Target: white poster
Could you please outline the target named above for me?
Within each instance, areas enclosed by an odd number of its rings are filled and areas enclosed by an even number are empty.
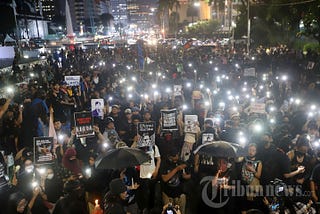
[[[198,117],[197,115],[185,115],[184,122],[185,122],[184,131],[187,133],[197,133],[197,129]]]
[[[97,117],[101,119],[103,119],[104,115],[104,99],[91,99],[91,107],[92,117]]]
[[[65,82],[66,82],[68,86],[76,86],[80,85],[80,76],[65,76]]]

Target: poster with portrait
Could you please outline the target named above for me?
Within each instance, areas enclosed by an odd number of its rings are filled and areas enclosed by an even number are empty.
[[[197,129],[198,117],[197,115],[185,115],[184,120],[184,131],[187,133],[197,133]]]
[[[174,87],[173,95],[176,96],[181,96],[182,94],[182,85],[174,85],[173,89]]]
[[[176,109],[173,109],[169,110],[161,110],[161,120],[162,130],[178,130],[177,117],[177,111]]]
[[[202,144],[209,143],[214,141],[214,134],[212,133],[203,133],[202,136]]]
[[[93,123],[92,113],[90,112],[76,112],[75,111],[74,116],[76,131],[76,137],[78,138],[85,137],[94,136]]]
[[[92,117],[97,117],[101,119],[103,119],[104,115],[104,99],[91,99],[91,107]]]
[[[49,164],[53,163],[54,159],[55,158],[52,149],[53,151],[53,137],[34,137],[33,147],[34,153],[33,151],[34,157],[34,163],[37,164]]]
[[[142,147],[153,146],[155,145],[155,135],[156,127],[155,122],[139,122],[137,128],[138,137],[138,141],[137,143],[138,147]]]

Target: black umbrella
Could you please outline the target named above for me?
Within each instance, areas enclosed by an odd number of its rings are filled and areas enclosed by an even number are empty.
[[[150,161],[150,156],[143,151],[139,149],[126,147],[121,147],[123,148],[112,149],[103,154],[96,159],[95,165],[97,169],[117,169],[135,166],[139,165],[148,161]]]
[[[194,152],[199,154],[217,157],[225,157],[234,158],[238,157],[245,156],[245,152],[243,148],[240,146],[236,144],[231,143],[224,141],[215,141],[207,143],[206,143],[199,146]]]

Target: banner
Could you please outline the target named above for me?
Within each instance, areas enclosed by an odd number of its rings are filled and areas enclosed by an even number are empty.
[[[171,109],[173,110],[161,110],[161,115],[162,121],[161,119],[162,125],[162,130],[178,130],[177,119],[177,110],[175,109]]]
[[[202,144],[209,143],[209,142],[213,142],[214,140],[214,134],[212,133],[203,133],[202,136]]]
[[[177,96],[181,96],[182,94],[182,85],[174,85],[174,93],[173,91],[174,94],[172,95]]]
[[[104,115],[104,99],[91,99],[91,107],[92,117],[97,117],[101,119],[103,119]]]
[[[138,147],[154,146],[155,144],[155,137],[156,127],[155,122],[139,122],[137,128],[138,137],[138,141],[137,143]]]
[[[51,164],[54,160],[54,156],[52,151],[53,149],[53,138],[51,137],[34,137],[33,147],[34,151],[34,163],[37,164]]]
[[[93,121],[91,112],[75,112],[74,115],[76,131],[76,137],[79,138],[83,137],[92,136],[95,134],[93,128]]]
[[[184,131],[187,133],[197,133],[197,129],[198,117],[197,115],[185,115],[184,119],[185,125]]]
[[[80,76],[65,76],[65,82],[66,82],[68,86],[79,86],[80,84]]]

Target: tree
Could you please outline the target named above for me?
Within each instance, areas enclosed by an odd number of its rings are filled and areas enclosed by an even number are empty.
[[[158,10],[160,18],[161,19],[163,23],[161,24],[166,28],[163,30],[168,30],[169,26],[169,11],[172,11],[175,6],[177,10],[178,6],[179,8],[179,1],[177,0],[159,0],[158,3],[159,7]]]
[[[310,36],[317,40],[319,45],[320,43],[320,1],[314,1],[316,2],[312,2],[306,11],[306,12],[307,13],[303,14],[303,21],[304,27],[301,33],[303,35]]]
[[[113,15],[109,13],[104,13],[100,15],[100,19],[103,26],[108,27],[112,26],[111,25],[111,23],[114,19]]]
[[[273,0],[271,4],[269,0],[250,0],[250,7],[249,12],[251,23],[251,37],[256,45],[263,44],[276,44],[283,43],[288,44],[293,43],[296,39],[296,35],[299,31],[299,25],[302,15],[304,11],[308,11],[308,8],[317,8],[311,5],[316,3],[308,2],[304,2],[302,3],[298,1],[292,2],[293,1]],[[247,35],[247,8],[248,0],[241,0],[242,4],[240,11],[241,15],[237,21],[237,27],[235,33],[235,37],[238,38],[242,36]],[[319,7],[313,11],[312,14],[319,13]],[[315,30],[313,34],[316,34]],[[319,1],[317,3],[319,6]]]

